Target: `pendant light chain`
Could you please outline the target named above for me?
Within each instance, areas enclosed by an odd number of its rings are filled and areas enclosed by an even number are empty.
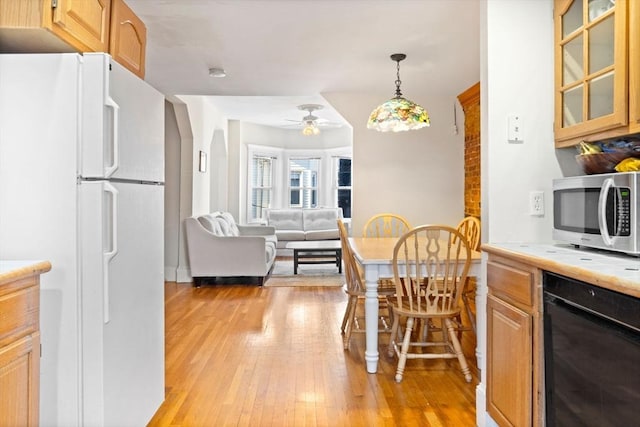
[[[402,97],[402,94],[400,90],[401,81],[400,78],[400,68],[399,63],[400,65],[400,60],[397,60],[397,80],[395,81],[396,87],[396,91],[395,93],[396,97]]]

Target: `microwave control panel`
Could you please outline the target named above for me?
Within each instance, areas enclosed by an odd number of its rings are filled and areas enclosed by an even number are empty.
[[[630,219],[631,215],[630,192],[630,188],[619,187],[616,192],[617,194],[617,229],[615,235],[620,236],[630,236]]]

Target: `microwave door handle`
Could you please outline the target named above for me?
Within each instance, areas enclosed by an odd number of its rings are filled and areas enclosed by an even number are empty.
[[[606,207],[607,197],[608,193],[613,186],[614,182],[612,178],[607,178],[604,182],[600,192],[598,204],[598,219],[600,231],[604,244],[609,247],[613,245],[613,241],[611,237],[608,232],[606,217]]]

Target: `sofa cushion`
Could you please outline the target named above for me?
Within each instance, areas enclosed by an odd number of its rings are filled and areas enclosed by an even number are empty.
[[[206,215],[202,215],[197,218],[199,223],[208,231],[217,236],[224,236],[223,232],[218,221],[214,216],[208,214]]]
[[[333,230],[317,230],[307,231],[305,234],[305,240],[309,241],[316,240],[322,240],[339,239],[339,231],[337,228]]]
[[[222,219],[227,225],[226,230],[223,226],[223,230],[226,236],[239,236],[239,230],[233,217],[229,212],[223,212],[218,214],[217,213],[217,217]]]
[[[220,228],[222,232],[222,235],[226,237],[238,237],[233,234],[233,232],[231,227],[229,224],[224,218],[220,217],[216,217],[215,220],[219,225]]]
[[[278,230],[303,230],[303,211],[300,209],[284,209],[282,210],[267,210],[267,219],[268,225],[275,227]]]
[[[338,209],[330,209],[321,208],[317,209],[303,209],[303,216],[304,230],[307,231],[330,230],[337,230]],[[307,240],[313,240],[308,238],[307,238]]]
[[[301,230],[276,230],[276,234],[278,241],[301,241],[305,240],[305,232]]]
[[[265,262],[269,263],[276,255],[276,250],[275,246],[270,245],[266,245],[265,248]]]

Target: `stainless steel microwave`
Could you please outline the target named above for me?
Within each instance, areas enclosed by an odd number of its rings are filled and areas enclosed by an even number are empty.
[[[640,256],[640,172],[626,172],[622,173],[603,174],[562,178],[553,180],[553,239],[581,246],[611,250]]]

